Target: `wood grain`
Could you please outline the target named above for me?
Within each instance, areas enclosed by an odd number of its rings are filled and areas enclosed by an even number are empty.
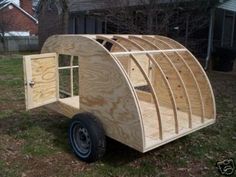
[[[27,97],[27,101],[26,99],[27,105],[27,109],[31,109],[34,108],[57,101],[58,96],[57,91],[57,58],[55,53],[50,53],[52,54],[36,55],[32,55],[24,56],[25,74],[26,91]],[[34,82],[34,85],[30,86],[29,82]]]
[[[131,59],[130,64],[130,79],[132,83],[135,87],[138,86],[148,85],[143,75],[137,66],[135,62]],[[140,47],[136,45],[132,44],[133,43],[129,41],[127,37],[126,38],[124,37],[118,36],[114,36],[115,40],[116,38],[118,43],[119,43],[127,49],[127,51],[139,51],[140,49]],[[135,56],[139,63],[140,62],[142,66],[142,67],[147,74],[149,75],[149,61],[148,57],[144,54],[140,55],[137,55]],[[130,55],[129,57],[131,58]],[[127,56],[126,59],[128,58]]]
[[[79,93],[80,99],[80,110],[84,112],[88,112],[92,113],[99,118],[102,123],[106,133],[110,137],[142,152],[144,147],[144,141],[141,118],[140,108],[138,108],[138,104],[130,83],[119,64],[109,53],[103,46],[93,39],[81,36],[75,36],[71,37],[68,35],[63,35],[61,36],[54,36],[48,39],[43,48],[42,52],[54,51],[58,53],[79,56],[80,60],[79,80],[80,89]]]

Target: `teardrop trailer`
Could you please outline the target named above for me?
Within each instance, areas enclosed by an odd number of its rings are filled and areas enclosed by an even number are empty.
[[[143,153],[215,123],[216,113],[214,95],[209,81],[206,74],[197,60],[184,46],[173,40],[163,36],[141,35],[58,35],[49,37],[42,48],[41,54],[24,56],[24,73],[26,106],[27,110],[42,106],[55,111],[72,119],[69,128],[69,139],[73,152],[82,160],[88,162],[96,161],[105,153],[105,135]],[[66,98],[61,97],[61,93],[67,93],[59,86],[62,79],[59,73],[63,70],[68,70],[70,77],[70,90]],[[60,66],[59,61],[60,55],[72,56],[67,58],[69,64],[65,66]],[[78,85],[78,91],[74,91],[73,79]]]

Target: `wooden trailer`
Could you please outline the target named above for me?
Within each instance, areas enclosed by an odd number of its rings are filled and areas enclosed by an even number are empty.
[[[210,83],[206,74],[197,60],[184,46],[173,40],[163,36],[141,35],[57,35],[49,38],[45,43],[40,54],[24,56],[26,108],[30,109],[43,106],[56,111],[72,119],[69,134],[69,138],[74,152],[81,159],[88,162],[94,161],[101,157],[105,150],[105,135],[131,147],[141,152],[146,152],[214,123],[216,116],[215,100]],[[64,78],[60,78],[60,72],[66,70],[69,74],[69,79],[65,79],[70,89],[66,91],[59,87]],[[65,56],[67,64],[61,65],[59,60],[61,56]],[[77,92],[74,88],[77,83]]]

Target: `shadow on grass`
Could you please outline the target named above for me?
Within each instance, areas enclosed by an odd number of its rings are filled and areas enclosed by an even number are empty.
[[[33,112],[16,112],[10,116],[6,117],[0,119],[0,134],[5,134],[13,137],[17,139],[21,139],[25,140],[25,143],[33,144],[38,145],[34,142],[40,141],[42,146],[44,144],[50,146],[58,150],[69,152],[69,149],[67,141],[67,129],[69,124],[69,120],[62,116],[58,115],[53,115],[49,114],[44,110],[40,111]]]
[[[107,146],[106,153],[102,160],[103,163],[107,163],[112,166],[116,167],[120,165],[124,165],[133,161],[137,160],[137,159],[142,157],[143,155],[143,154],[129,147],[114,140],[107,137]]]
[[[38,110],[40,111],[32,111],[28,112],[20,111],[16,112],[1,118],[0,121],[0,134],[5,134],[17,139],[22,139],[25,141],[24,146],[26,146],[25,154],[38,155],[48,155],[54,152],[63,152],[72,154],[72,152],[68,142],[68,130],[70,119],[63,116],[57,114],[49,113],[43,109]],[[106,153],[101,162],[113,166],[121,165],[126,164],[137,159],[138,158],[142,157],[143,154],[107,137],[107,146]],[[38,148],[42,148],[39,151]],[[36,153],[33,151],[38,151]]]

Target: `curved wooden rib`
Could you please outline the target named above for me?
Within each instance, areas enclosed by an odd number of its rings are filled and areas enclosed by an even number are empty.
[[[208,78],[206,74],[201,65],[196,58],[191,52],[187,51],[185,52],[177,52],[188,64],[195,76],[199,75],[199,77],[196,77],[196,79],[200,85],[199,84],[200,91],[201,89],[202,100],[207,100],[207,99],[210,94],[211,98],[211,104],[208,104],[208,101],[203,101],[204,107],[205,118],[209,118],[213,117],[215,120],[216,116],[215,99],[212,87]],[[160,39],[161,37],[163,41],[164,40],[172,41],[172,43],[181,47],[184,48],[184,46],[173,39],[162,36],[158,36]],[[190,56],[185,58],[185,53]],[[205,79],[205,83],[201,84],[203,79],[204,81]],[[207,92],[206,89],[206,85],[207,87]],[[191,58],[193,59],[190,59]]]
[[[179,58],[183,63],[187,70],[187,73],[190,73],[190,75],[182,74],[182,77],[185,78],[186,82],[184,83],[188,84],[191,82],[188,82],[188,77],[191,76],[191,81],[193,78],[194,84],[195,84],[198,97],[199,101],[195,101],[194,99],[195,93],[189,93],[193,96],[190,97],[193,113],[196,113],[196,115],[200,115],[201,116],[201,120],[202,124],[204,122],[205,112],[203,100],[199,85],[195,76],[193,72],[182,56],[177,52],[174,52]],[[154,38],[160,42],[162,42],[169,46],[170,48],[174,49],[174,47],[170,44],[163,40],[158,38],[155,36]],[[199,105],[195,105],[199,103],[200,103],[200,114],[199,111],[194,108],[195,106],[198,110]],[[188,91],[191,91],[191,89],[186,85]],[[181,48],[185,48],[182,46],[178,45]],[[175,41],[173,40],[168,40],[171,41]],[[173,60],[173,57],[169,57],[172,58]],[[173,45],[176,46],[178,46],[177,45]]]
[[[148,41],[154,45],[158,47],[159,51],[160,50],[172,49],[172,48],[168,46],[170,45],[166,45],[168,44],[161,42],[163,41],[159,41],[155,40],[154,36],[148,35],[143,35],[142,38]]]
[[[164,73],[161,68],[161,67],[155,60],[152,55],[148,54],[147,55],[154,65],[159,72],[161,76],[161,77],[163,80],[165,85],[166,85],[169,95],[171,101],[174,114],[175,128],[175,133],[179,134],[179,129],[177,113],[177,108],[176,103],[173,92],[170,85],[168,80],[166,78]],[[147,44],[148,45],[152,46],[155,50],[156,49],[158,48],[153,44],[148,41],[147,41],[144,39],[134,36],[130,36],[128,37],[132,40],[133,39],[139,40]],[[146,49],[141,48],[144,50]]]
[[[159,109],[160,107],[157,96],[154,89],[152,84],[147,75],[143,69],[141,65],[137,60],[134,55],[131,54],[131,57],[138,67],[142,73],[144,77],[151,89],[151,93],[154,99],[154,105],[155,103],[158,119],[159,125],[158,123],[159,129],[159,137],[161,141],[163,138],[163,134],[162,125],[160,111]]]
[[[174,70],[177,76],[180,81],[180,83],[183,88],[184,92],[184,96],[185,96],[188,109],[189,124],[189,128],[192,128],[192,110],[190,102],[190,99],[185,85],[183,80],[182,79],[182,78],[179,73],[176,67],[168,56],[163,52],[162,53],[165,57],[167,61],[171,66]],[[160,47],[155,44],[153,44],[153,43],[149,41],[152,37],[148,36],[148,37],[146,36],[142,38],[151,45],[153,45],[158,49],[160,50]],[[171,47],[166,44],[164,45],[166,45],[170,48]],[[145,40],[146,38],[147,40]]]
[[[185,52],[177,52],[181,55],[191,68],[191,69],[196,77],[197,81],[198,81],[201,92],[204,105],[205,114],[205,118],[211,118],[215,119],[216,117],[216,112],[215,99],[212,87],[208,78],[200,63],[198,61],[192,54],[191,52],[187,51]]]
[[[111,49],[111,52],[115,47],[115,50],[117,46],[118,47],[120,52],[120,50],[122,51],[126,51],[124,52],[128,51],[124,46],[114,40],[111,39],[113,38],[107,38],[109,37],[98,35],[100,36],[96,36],[96,39],[105,40],[103,41],[108,42],[112,44],[113,45]],[[128,57],[124,57],[120,58],[114,57],[117,59],[128,75],[129,77],[130,75],[130,59]]]
[[[162,123],[161,119],[160,110],[160,107],[159,102],[153,86],[146,73],[139,62],[138,61],[132,53],[131,55],[130,55],[134,62],[135,62],[139,69],[142,73],[146,81],[150,87],[151,91],[151,93],[154,99],[154,103],[156,108],[158,120],[159,132],[159,137],[162,141],[163,137]],[[124,40],[132,44],[133,45],[134,45],[141,50],[142,50],[142,47],[132,41],[127,38],[122,37],[118,36],[114,36],[114,38],[116,38]]]
[[[148,42],[144,39],[143,38],[131,35],[129,35],[128,38],[132,40],[132,41],[136,43],[136,45],[142,46],[142,49],[145,50],[160,50],[158,49],[157,48],[154,44],[149,42],[148,40]]]

